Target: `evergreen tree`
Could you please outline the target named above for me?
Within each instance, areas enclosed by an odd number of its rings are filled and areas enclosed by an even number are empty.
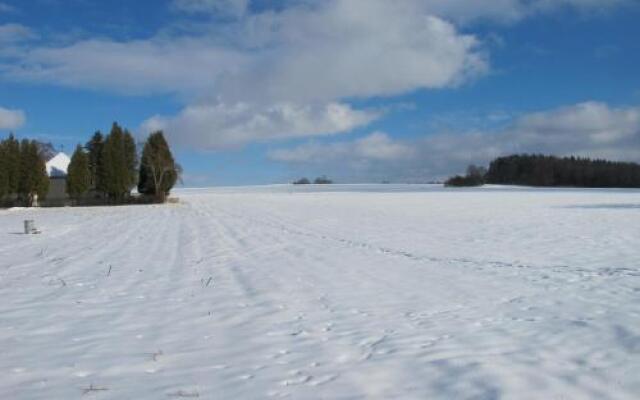
[[[46,170],[46,163],[39,150],[37,142],[24,139],[20,145],[20,166],[18,188],[18,194],[27,207],[33,205],[34,196],[37,194],[39,198],[44,198],[48,192],[49,186],[49,179]]]
[[[11,133],[5,141],[5,165],[7,178],[7,194],[14,194],[18,193],[20,178],[20,172],[21,166],[20,157],[21,153],[20,148],[20,144]]]
[[[7,161],[6,140],[0,141],[0,201],[8,194],[8,180]]]
[[[180,171],[180,167],[176,164],[168,144],[165,139],[162,131],[157,131],[150,135],[144,145],[140,165],[140,171],[138,183],[138,191],[143,194],[153,195],[159,200],[163,201],[177,181]]]
[[[102,159],[104,167],[104,189],[109,197],[119,200],[123,193],[125,185],[123,181],[123,173],[122,169],[123,165],[123,133],[118,125],[114,123],[110,132],[105,139],[102,154]]]
[[[122,128],[116,123],[114,123],[110,133],[105,140],[102,153],[102,158],[104,174],[104,189],[109,197],[117,201],[121,201],[128,195],[135,184],[135,171],[136,155],[135,143],[130,134],[123,132]]]
[[[293,182],[294,185],[302,185],[309,184],[311,183],[309,179],[305,177],[303,177]]]
[[[104,165],[102,159],[104,140],[102,133],[100,131],[96,131],[90,141],[85,145],[88,152],[88,159],[90,174],[90,182],[91,188],[97,192],[101,193],[105,193],[104,182]]]
[[[487,172],[486,168],[477,166],[472,164],[468,166],[467,170],[467,174],[464,176],[457,175],[452,177],[445,181],[445,186],[464,187],[479,186],[484,185]]]
[[[89,156],[80,145],[78,145],[72,156],[68,169],[66,183],[66,189],[71,198],[77,199],[88,191],[91,185],[91,175],[89,167]]]
[[[128,130],[125,129],[123,138],[124,154],[127,176],[128,190],[130,191],[136,185],[138,176],[137,171],[137,161],[136,146],[135,141],[133,137]]]
[[[314,184],[332,184],[333,182],[332,180],[323,175],[323,176],[318,177],[314,180]]]

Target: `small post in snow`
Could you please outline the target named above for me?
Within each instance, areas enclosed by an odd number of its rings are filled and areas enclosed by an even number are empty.
[[[35,225],[34,220],[24,220],[24,234],[37,234],[41,232],[35,228]]]

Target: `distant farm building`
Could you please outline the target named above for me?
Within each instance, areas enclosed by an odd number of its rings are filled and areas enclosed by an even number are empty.
[[[66,184],[67,172],[71,159],[64,153],[60,152],[50,159],[46,164],[46,168],[50,181],[49,191],[46,198],[46,205],[64,205],[68,203],[69,197],[66,191]]]

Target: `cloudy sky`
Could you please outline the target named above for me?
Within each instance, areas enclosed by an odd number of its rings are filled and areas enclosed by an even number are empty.
[[[164,129],[185,170],[185,186],[280,183],[302,176],[328,175],[342,182],[422,182],[461,172],[468,163],[484,163],[498,155],[519,152],[574,154],[640,162],[640,3],[636,0],[113,0],[0,0],[0,138],[12,131],[21,137],[37,137],[69,150],[98,130],[106,131],[115,120],[136,133],[141,141],[151,130]]]

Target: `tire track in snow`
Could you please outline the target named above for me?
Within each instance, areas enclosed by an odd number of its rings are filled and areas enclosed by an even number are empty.
[[[335,354],[337,359],[350,344],[340,344],[340,349],[331,350],[326,346],[336,346],[326,338],[332,324],[311,322],[306,320],[308,311],[316,312],[323,310],[318,303],[319,296],[312,295],[308,290],[313,287],[305,287],[305,297],[296,296],[298,282],[287,282],[275,277],[291,277],[296,275],[295,270],[286,262],[279,262],[280,271],[277,275],[260,273],[258,266],[249,261],[257,259],[268,263],[271,255],[281,257],[284,251],[291,250],[280,245],[281,236],[263,231],[248,242],[246,232],[250,227],[238,223],[237,219],[230,215],[226,215],[217,207],[213,215],[220,221],[218,229],[222,229],[220,246],[226,250],[227,254],[225,265],[221,267],[229,273],[230,283],[240,291],[241,298],[245,298],[238,311],[251,311],[239,323],[244,331],[250,331],[257,341],[267,340],[270,344],[269,349],[281,349],[272,353],[262,352],[261,356],[253,359],[254,367],[259,369],[254,373],[252,379],[259,380],[266,370],[275,370],[276,375],[280,374],[279,383],[269,391],[271,396],[278,396],[294,390],[301,390],[302,386],[317,387],[340,379],[342,385],[350,385],[352,392],[357,389],[355,385],[339,378],[339,374],[329,372],[330,363],[309,362],[300,358],[308,354]],[[330,321],[333,316],[327,310],[319,320]],[[202,219],[206,219],[207,212],[200,212]]]

